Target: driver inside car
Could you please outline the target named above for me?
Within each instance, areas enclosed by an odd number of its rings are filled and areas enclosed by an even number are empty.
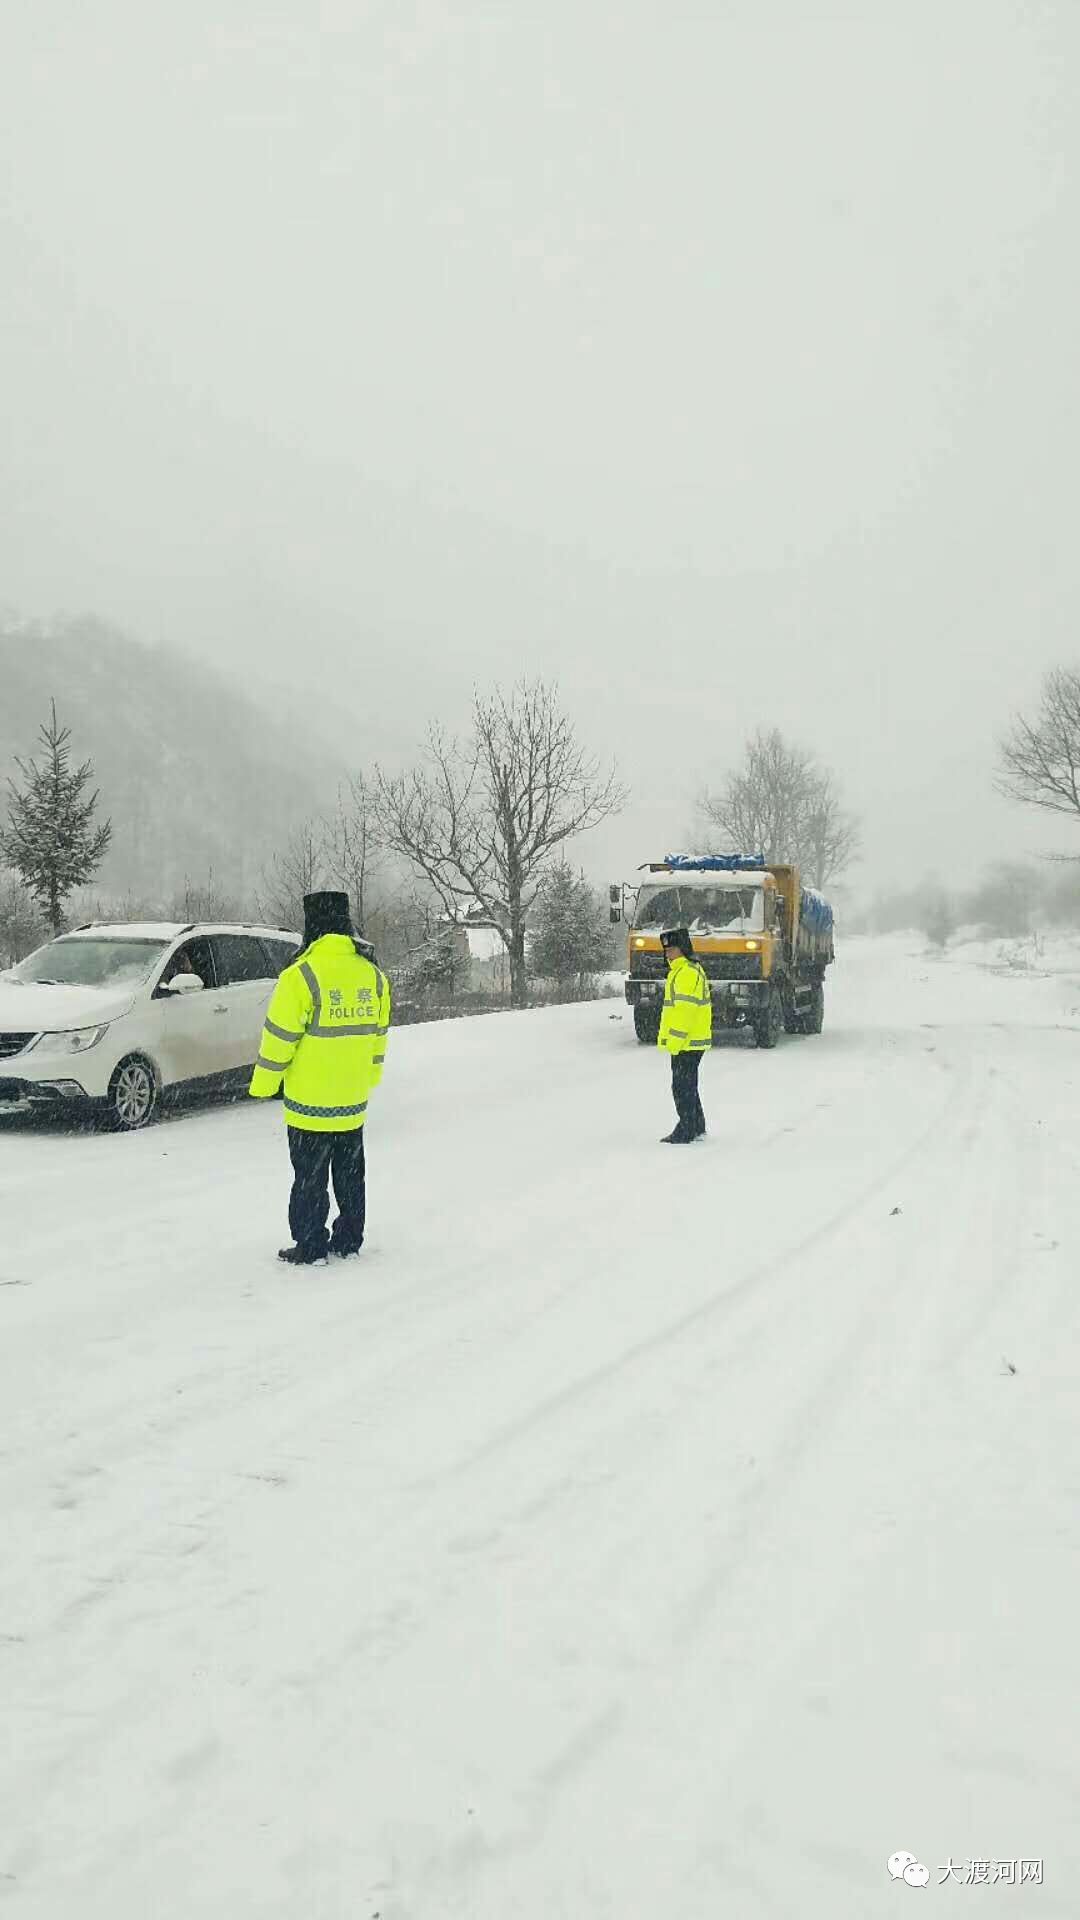
[[[168,964],[162,976],[160,985],[165,988],[178,974],[183,973],[192,975],[199,979],[199,984],[205,987],[205,982],[196,974],[189,949],[185,948],[180,950]]]

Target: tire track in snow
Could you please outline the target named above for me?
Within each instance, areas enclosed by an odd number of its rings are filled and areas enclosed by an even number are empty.
[[[799,1539],[825,1514],[817,1486],[831,1434],[850,1420],[864,1350],[882,1338],[878,1319],[902,1329],[910,1305],[883,1280],[846,1347],[789,1410],[783,1441],[766,1478],[744,1495],[741,1530],[723,1539],[716,1563],[693,1595],[675,1635],[695,1645],[732,1629],[730,1595],[740,1589],[741,1634],[753,1646],[756,1618],[775,1618],[773,1586],[799,1564]],[[620,1778],[634,1780],[636,1792],[648,1803],[650,1784],[657,1789],[657,1804],[692,1806],[698,1789],[692,1680],[673,1694],[667,1664],[662,1679],[652,1683],[647,1674],[619,1728]],[[756,1643],[754,1686],[709,1702],[719,1724],[708,1742],[714,1764],[740,1772],[739,1750],[764,1713],[775,1712],[780,1726],[788,1719],[791,1674],[798,1673],[800,1649],[812,1642],[830,1608],[831,1580],[825,1579],[818,1602],[801,1581],[801,1609],[790,1617],[781,1643],[766,1651]],[[954,1219],[956,1244],[944,1250],[943,1271],[950,1271],[963,1251],[962,1217],[976,1215],[986,1182],[986,1159],[997,1173],[1003,1165],[999,1135],[1007,1139],[1007,1113],[989,1075],[975,1074],[949,1139],[942,1138],[941,1165],[925,1198],[938,1197],[941,1217]],[[843,1869],[854,1886],[867,1869],[863,1852],[806,1847],[800,1868],[796,1833],[765,1821],[760,1837],[774,1860],[785,1860],[789,1885],[813,1886],[815,1876],[833,1877]],[[846,1574],[877,1564],[883,1540],[874,1529],[862,1543],[858,1538],[859,1502],[828,1513],[828,1537]],[[587,1862],[564,1820],[560,1829],[541,1823],[548,1861],[557,1862],[556,1885],[571,1884]],[[945,1332],[970,1308],[970,1298],[939,1291],[937,1271],[923,1275],[926,1304]],[[955,1498],[982,1473],[981,1445],[961,1433],[959,1450],[947,1450]],[[633,1892],[644,1909],[664,1894],[685,1910],[689,1889],[645,1887],[637,1880]],[[596,1579],[596,1595],[615,1590],[626,1567],[614,1553]],[[472,1912],[496,1913],[508,1887],[497,1875],[482,1904],[474,1887]],[[899,1414],[900,1385],[876,1421],[879,1452]],[[658,1728],[681,1724],[691,1746],[688,1770],[675,1745],[658,1738]],[[721,1850],[717,1863],[725,1887],[740,1886],[740,1856]],[[753,1913],[791,1910],[758,1885]],[[828,1561],[818,1541],[818,1554],[804,1557],[803,1569]],[[597,1757],[600,1776],[613,1765],[611,1752]],[[663,1779],[652,1779],[655,1752],[662,1754]],[[543,1795],[546,1820],[556,1812],[549,1794]],[[834,1502],[833,1464],[825,1481]],[[896,1538],[884,1537],[886,1551],[896,1551]],[[792,1330],[784,1323],[782,1338],[790,1344]],[[662,1478],[671,1464],[670,1457],[658,1469]]]
[[[816,1252],[839,1233],[902,1173],[936,1145],[940,1145],[941,1117],[950,1111],[953,1090],[950,1086],[939,1110],[919,1135],[817,1226],[755,1264],[734,1283],[713,1294],[548,1397],[520,1420],[507,1424],[476,1450],[458,1461],[431,1484],[457,1474],[471,1474],[477,1466],[581,1402],[611,1387],[625,1386],[627,1373],[666,1357],[668,1350],[711,1326],[718,1319],[750,1307],[755,1327],[772,1316],[776,1309],[774,1293],[790,1283],[790,1268],[797,1256]],[[752,1329],[747,1328],[741,1338],[750,1338]]]

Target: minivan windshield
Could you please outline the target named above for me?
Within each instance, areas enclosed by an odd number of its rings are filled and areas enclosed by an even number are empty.
[[[59,937],[30,955],[13,969],[9,977],[25,983],[92,986],[134,986],[146,979],[169,943],[161,939],[103,937]]]
[[[633,924],[639,930],[657,930],[685,926],[693,933],[731,933],[742,934],[762,931],[764,927],[764,898],[762,889],[728,885],[704,886],[663,884],[641,886]]]

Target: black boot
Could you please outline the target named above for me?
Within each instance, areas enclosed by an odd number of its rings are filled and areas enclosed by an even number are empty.
[[[301,1266],[324,1266],[328,1263],[325,1251],[309,1251],[295,1245],[278,1250],[278,1259],[290,1265]]]

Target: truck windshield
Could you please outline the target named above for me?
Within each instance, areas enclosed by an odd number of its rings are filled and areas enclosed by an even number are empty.
[[[641,886],[633,923],[638,930],[658,931],[675,926],[685,926],[693,933],[727,933],[744,934],[764,931],[764,897],[762,888],[735,887],[730,885],[704,886],[663,884]]]
[[[27,983],[93,986],[133,986],[146,979],[169,943],[163,940],[112,938],[80,938],[60,938],[39,949],[13,969],[10,978]]]

